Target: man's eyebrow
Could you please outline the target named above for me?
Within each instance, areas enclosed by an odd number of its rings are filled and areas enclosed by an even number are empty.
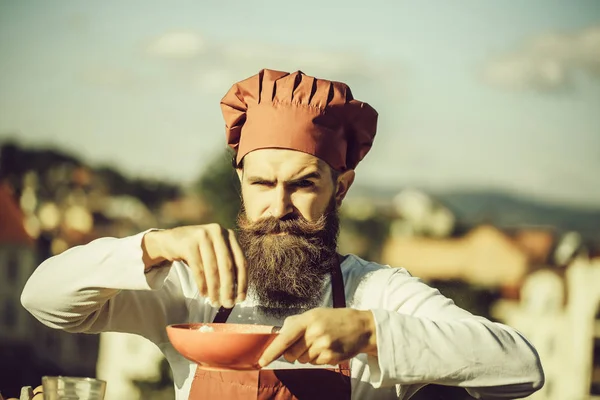
[[[298,176],[285,181],[289,183],[298,182],[303,180],[316,179],[320,179],[322,175],[318,171],[314,171],[306,174]],[[247,181],[251,183],[263,182],[272,183],[276,181],[275,179],[257,176],[248,176]]]
[[[248,181],[252,183],[261,182],[274,182],[274,180],[258,176],[251,176],[247,178]]]
[[[300,175],[300,176],[290,179],[289,182],[296,182],[304,180],[315,179],[319,179],[321,178],[321,174],[317,171],[313,171],[315,172],[311,172],[304,175]]]

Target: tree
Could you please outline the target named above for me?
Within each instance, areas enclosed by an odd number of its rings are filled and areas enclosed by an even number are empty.
[[[118,170],[110,166],[101,166],[93,170],[97,179],[103,182],[111,194],[119,196],[120,195],[132,196],[141,200],[151,209],[159,207],[163,202],[177,198],[180,194],[180,188],[178,184],[162,181],[156,179],[138,178],[130,178],[126,176]]]
[[[234,228],[239,210],[241,206],[241,191],[239,179],[232,165],[232,159],[233,155],[231,151],[225,151],[216,156],[210,163],[205,171],[197,181],[195,187],[211,209],[211,222],[216,222],[227,228]]]

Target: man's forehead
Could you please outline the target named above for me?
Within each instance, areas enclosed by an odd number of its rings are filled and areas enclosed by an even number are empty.
[[[252,174],[271,175],[275,177],[285,178],[304,173],[318,172],[322,174],[328,171],[330,167],[323,161],[312,155],[298,151],[286,149],[260,149],[251,152],[244,157],[244,169],[246,173]]]

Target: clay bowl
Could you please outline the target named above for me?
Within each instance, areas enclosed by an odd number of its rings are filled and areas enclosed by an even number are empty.
[[[253,370],[260,369],[258,361],[263,352],[278,334],[273,326],[226,323],[222,324],[218,323],[191,323],[189,324],[177,324],[167,326],[167,334],[172,345],[182,356],[206,369],[223,370]],[[214,331],[206,332],[198,330],[202,327],[211,327]]]

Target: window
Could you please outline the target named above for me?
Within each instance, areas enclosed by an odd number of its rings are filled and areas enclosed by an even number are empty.
[[[12,251],[8,253],[6,260],[7,271],[6,276],[6,280],[9,285],[13,284],[18,283],[19,279],[19,255],[16,251]]]
[[[15,302],[11,299],[5,299],[2,309],[2,321],[4,326],[8,327],[9,330],[13,330],[17,322],[17,313],[16,306]]]
[[[56,332],[47,330],[45,334],[44,341],[45,346],[49,349],[50,349],[54,350],[58,342],[56,336]]]

